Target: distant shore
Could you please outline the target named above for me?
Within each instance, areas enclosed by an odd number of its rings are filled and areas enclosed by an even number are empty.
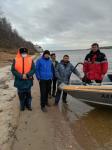
[[[51,50],[51,52],[62,51],[73,51],[86,50],[90,50],[90,48],[86,49],[85,48],[83,49],[61,49],[55,50]],[[112,46],[108,46],[106,47],[100,47],[100,49],[105,50],[109,50],[110,49],[111,51],[112,47]]]

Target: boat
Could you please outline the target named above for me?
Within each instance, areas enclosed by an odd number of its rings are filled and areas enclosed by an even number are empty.
[[[95,104],[100,105],[112,106],[112,73],[110,73],[112,72],[108,73],[106,77],[104,79],[100,87],[97,83],[92,83],[91,85],[83,83],[83,82],[77,80],[70,83],[73,83],[69,85],[61,84],[60,86],[61,90],[65,91],[69,94],[77,99],[78,99],[86,103],[93,104],[91,105]]]

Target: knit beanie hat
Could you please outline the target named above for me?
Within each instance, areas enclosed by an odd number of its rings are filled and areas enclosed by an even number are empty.
[[[46,54],[50,55],[50,51],[49,50],[45,50],[43,53],[43,56]]]

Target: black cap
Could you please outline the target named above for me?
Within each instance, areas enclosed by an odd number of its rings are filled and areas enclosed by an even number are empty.
[[[28,53],[28,49],[26,48],[21,48],[19,50],[21,55],[23,53]]]
[[[43,53],[43,56],[46,54],[50,55],[50,51],[49,50],[45,50]]]

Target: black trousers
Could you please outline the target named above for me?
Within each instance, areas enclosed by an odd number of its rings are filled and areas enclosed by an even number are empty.
[[[90,84],[92,83],[91,79],[90,81],[85,75],[82,80],[84,82]],[[103,81],[101,80],[95,80],[96,83],[101,83]]]
[[[101,80],[95,80],[96,83],[101,83],[103,81]],[[87,83],[89,84],[93,82],[91,80],[87,80],[86,84]]]
[[[61,96],[62,90],[61,91],[58,87],[56,94],[55,101],[56,104],[58,104]],[[63,91],[62,97],[62,101],[66,103],[67,93],[68,92]]]
[[[30,108],[31,108],[31,100],[32,102],[31,90],[27,91],[23,91],[25,92],[18,90],[18,94],[20,102],[20,107],[21,109],[25,109],[25,107]]]
[[[39,84],[40,86],[40,100],[41,108],[46,107],[44,106],[48,104],[48,96],[51,83],[51,80],[40,80]]]
[[[50,96],[52,92],[52,95],[55,95],[56,91],[56,86],[57,78],[53,78],[55,79],[51,80],[51,83],[49,89],[49,94]]]

